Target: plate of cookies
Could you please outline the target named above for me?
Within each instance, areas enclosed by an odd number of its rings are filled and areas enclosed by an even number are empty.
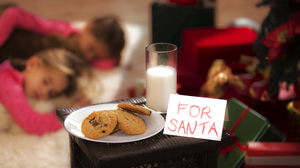
[[[102,104],[85,107],[81,109],[77,110],[72,113],[65,119],[64,124],[65,129],[70,133],[76,137],[90,141],[106,143],[121,143],[132,142],[148,138],[153,136],[160,132],[163,129],[165,122],[164,118],[159,114],[151,111],[141,106],[124,102],[125,103],[113,104]]]

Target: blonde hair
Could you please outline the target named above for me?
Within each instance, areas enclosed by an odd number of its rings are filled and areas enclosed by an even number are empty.
[[[54,48],[50,49],[46,49],[39,52],[33,55],[38,56],[40,64],[45,67],[54,68],[58,70],[66,75],[68,79],[68,87],[62,92],[64,93],[68,96],[70,96],[77,88],[77,80],[82,74],[85,64],[85,62],[80,58],[76,56],[72,53],[64,49],[58,48]],[[16,59],[10,58],[11,65],[18,70],[21,71],[25,69],[27,60]]]

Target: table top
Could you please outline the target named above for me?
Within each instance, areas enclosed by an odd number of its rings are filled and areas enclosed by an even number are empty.
[[[223,130],[222,137],[222,141],[214,141],[201,139],[167,135],[163,134],[163,130],[154,136],[146,139],[134,142],[124,143],[103,143],[88,141],[78,138],[70,134],[70,136],[80,147],[84,151],[88,158],[92,161],[94,165],[100,165],[104,167],[115,167],[119,165],[127,166],[140,164],[179,157],[187,155],[191,155],[196,153],[200,153],[204,151],[216,150],[230,145],[232,144],[232,138],[230,134],[225,130]],[[75,111],[86,106],[70,108],[57,109],[56,112],[57,118],[64,127],[64,121],[68,115]],[[109,102],[107,103],[115,103],[128,102],[134,104],[142,104],[146,101],[145,97],[137,97],[133,98],[125,99]]]

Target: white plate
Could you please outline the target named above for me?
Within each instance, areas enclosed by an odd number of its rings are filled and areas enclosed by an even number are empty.
[[[70,133],[79,138],[84,139],[90,141],[108,143],[120,143],[131,142],[140,140],[148,138],[155,135],[161,131],[163,129],[164,125],[164,118],[159,114],[155,112],[152,112],[151,116],[143,115],[138,115],[145,121],[146,127],[146,132],[142,134],[134,135],[127,134],[120,131],[117,132],[107,136],[97,139],[91,139],[84,136],[81,131],[81,124],[84,119],[90,114],[94,111],[104,110],[117,109],[117,104],[103,104],[99,105],[96,105],[90,106],[77,110],[72,113],[65,119],[64,124],[66,130]]]

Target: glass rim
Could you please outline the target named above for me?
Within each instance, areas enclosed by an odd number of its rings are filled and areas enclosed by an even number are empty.
[[[159,53],[172,52],[177,50],[177,46],[173,44],[169,43],[159,42],[161,43],[152,43],[146,46],[146,50],[150,52],[155,52]],[[148,48],[152,46],[157,46],[155,45],[166,45],[174,47],[173,48],[169,50],[161,51],[160,51],[155,50]]]

